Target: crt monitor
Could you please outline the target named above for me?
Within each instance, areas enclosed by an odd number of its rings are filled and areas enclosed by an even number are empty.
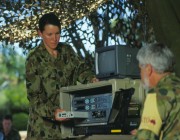
[[[111,46],[98,48],[95,50],[95,67],[96,77],[100,79],[109,79],[117,77],[122,78],[126,78],[126,77],[135,79],[139,79],[140,77],[139,73],[138,61],[136,60],[136,56],[139,49],[137,48],[130,47],[127,45],[115,45]]]

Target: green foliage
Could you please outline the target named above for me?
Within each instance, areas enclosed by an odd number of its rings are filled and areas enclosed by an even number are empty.
[[[0,103],[0,107],[2,110],[5,106],[6,102],[8,102],[8,97],[7,99],[6,95],[1,93],[0,96],[1,102]]]
[[[1,73],[0,82],[0,96],[1,100],[0,105],[0,112],[4,114],[5,113],[12,113],[23,112],[28,113],[28,101],[26,95],[25,79],[24,75],[25,71],[25,58],[17,53],[13,48],[9,47],[4,48],[0,46],[0,49],[2,53],[0,53],[0,65],[1,65],[0,69]]]
[[[3,48],[0,48],[1,51],[2,49],[2,54],[0,54],[1,61],[0,62],[1,64],[2,62],[2,68],[1,66],[0,70],[2,70],[2,73],[3,77],[1,77],[0,81],[0,83],[2,79],[3,81],[3,78],[7,78],[5,80],[9,79],[10,80],[17,80],[17,82],[23,81],[24,80],[25,64],[24,66],[25,62],[25,58],[17,53],[18,52],[11,47],[13,46],[7,46]]]
[[[21,83],[17,85],[12,85],[7,89],[4,90],[4,95],[6,95],[6,97],[8,100],[6,102],[6,107],[10,109],[12,113],[13,112],[28,112],[28,102],[26,94],[26,90],[25,85],[24,83]]]
[[[14,114],[13,117],[13,126],[18,130],[26,130],[27,128],[28,115],[24,113],[16,113],[18,114]]]

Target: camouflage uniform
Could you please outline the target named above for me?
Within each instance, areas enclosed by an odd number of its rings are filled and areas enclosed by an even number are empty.
[[[59,108],[59,93],[60,87],[64,86],[75,85],[78,80],[81,83],[86,83],[91,80],[94,76],[89,66],[82,61],[73,50],[71,46],[60,43],[57,47],[59,53],[57,58],[52,57],[48,52],[45,47],[43,43],[34,49],[28,56],[26,63],[26,78],[27,96],[30,103],[29,113],[28,128],[28,139],[34,139],[38,140],[45,139],[61,139],[60,122],[54,121],[54,113],[56,108]]]
[[[141,122],[141,123],[137,132],[136,136],[133,137],[133,140],[162,140],[160,139],[167,140],[180,140],[180,79],[175,76],[175,74],[169,74],[160,80],[157,86],[149,91],[146,98],[142,115]]]
[[[8,134],[9,135],[5,136],[3,130],[1,131],[0,132],[3,132],[3,140],[21,140],[20,134],[19,133],[16,129],[12,128]]]

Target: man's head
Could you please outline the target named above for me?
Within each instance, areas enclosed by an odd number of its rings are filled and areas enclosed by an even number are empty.
[[[7,134],[10,132],[12,125],[12,116],[11,115],[7,115],[3,117],[2,124],[4,133]]]
[[[44,43],[46,48],[49,50],[53,50],[56,49],[57,46],[59,42],[60,38],[60,32],[61,28],[60,21],[57,16],[53,13],[48,13],[46,14],[45,14],[40,18],[39,23],[39,29],[38,33],[40,37],[42,37]]]
[[[141,77],[142,81],[145,86],[145,88],[150,88],[156,86],[160,79],[165,75],[173,71],[174,63],[174,55],[166,45],[159,43],[152,43],[154,44],[149,44],[145,46],[140,49],[137,55],[137,59],[139,62],[139,66],[141,70]]]

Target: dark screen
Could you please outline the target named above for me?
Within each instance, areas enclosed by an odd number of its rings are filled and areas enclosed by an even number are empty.
[[[98,63],[99,73],[104,74],[108,74],[115,73],[116,65],[115,66],[116,62],[115,55],[115,50],[107,50],[109,51],[105,51],[98,54]]]

